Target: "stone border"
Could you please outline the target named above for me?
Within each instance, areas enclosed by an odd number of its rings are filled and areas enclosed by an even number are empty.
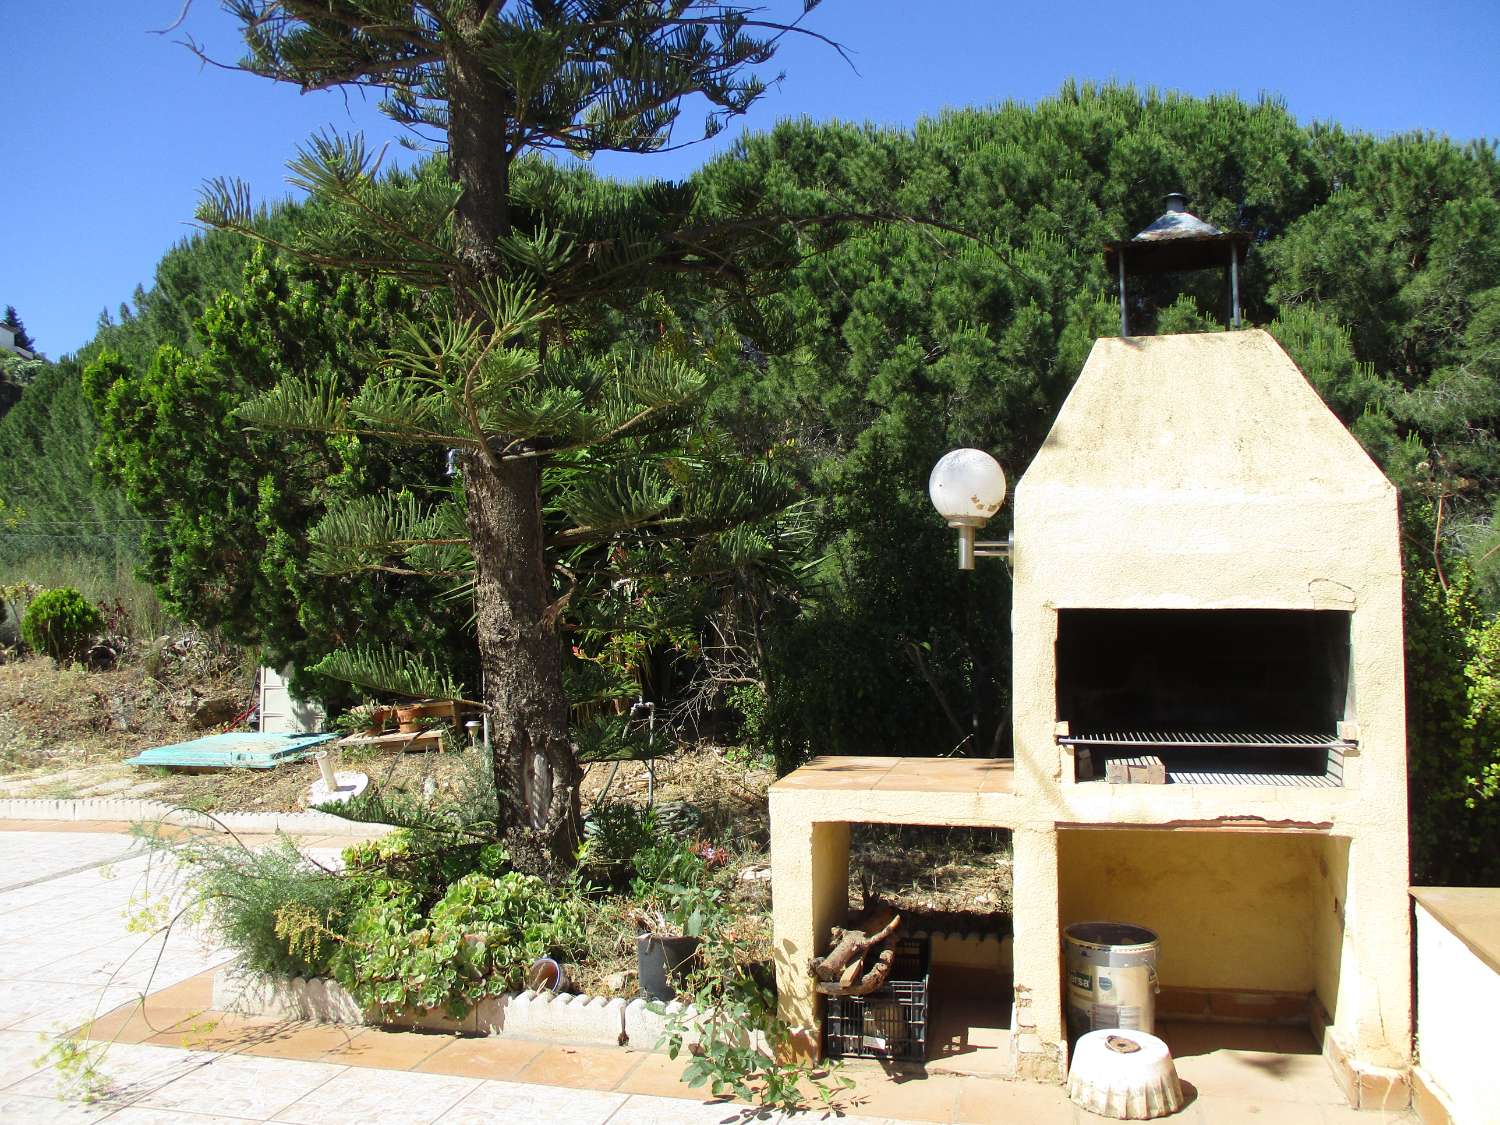
[[[668,1014],[696,1012],[675,1001],[665,1006],[665,1012],[653,1011],[645,1000],[526,991],[485,999],[463,1019],[454,1019],[436,1011],[403,1013],[389,1018],[363,1009],[337,981],[325,978],[283,978],[246,971],[233,962],[214,974],[212,1008],[240,1015],[313,1021],[321,1023],[408,1028],[536,1040],[574,1045],[625,1047],[646,1052],[660,1050]]]
[[[95,798],[57,799],[0,798],[0,820],[21,821],[135,822],[139,821],[251,834],[283,833],[308,836],[329,835],[366,836],[383,835],[393,830],[392,826],[352,821],[318,811],[288,812],[230,812],[211,816],[162,802],[136,798]]]

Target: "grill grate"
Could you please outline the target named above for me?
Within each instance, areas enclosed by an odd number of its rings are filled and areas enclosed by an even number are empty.
[[[1285,732],[1199,732],[1155,731],[1115,731],[1081,734],[1058,735],[1056,741],[1062,745],[1194,749],[1263,749],[1268,750],[1313,749],[1340,750],[1352,748],[1354,743],[1328,734]]]

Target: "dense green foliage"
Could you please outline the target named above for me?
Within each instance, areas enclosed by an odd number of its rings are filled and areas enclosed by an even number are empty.
[[[13,305],[5,305],[4,314],[0,319],[0,323],[12,330],[14,346],[35,353],[38,349],[35,341],[26,330],[20,317]]]
[[[771,203],[854,213],[886,205],[928,223],[869,225],[799,270],[794,284],[760,304],[752,331],[769,359],[717,400],[738,429],[799,452],[805,480],[821,499],[814,542],[823,562],[801,613],[768,630],[766,731],[785,765],[810,752],[1003,752],[1009,741],[1008,583],[1000,566],[968,576],[953,569],[951,537],[931,513],[922,486],[939,455],[960,444],[987,448],[1016,476],[1028,465],[1096,337],[1119,330],[1101,245],[1148,225],[1167,190],[1186,190],[1196,215],[1255,238],[1241,285],[1247,316],[1280,338],[1323,397],[1404,492],[1409,567],[1438,575],[1468,559],[1477,614],[1500,608],[1496,425],[1500,167],[1492,147],[1418,135],[1381,140],[1323,127],[1301,128],[1278,103],[1146,95],[1127,88],[1069,87],[1037,106],[955,111],[905,131],[793,122],[745,142],[701,173],[708,189],[749,179],[766,185]],[[1132,288],[1131,325],[1136,332],[1216,331],[1224,316],[1218,278],[1172,274]],[[1467,765],[1439,776],[1413,765],[1414,820],[1459,801],[1449,823],[1475,848],[1495,848],[1481,813],[1489,799],[1462,786],[1489,758],[1472,743]],[[1449,752],[1434,728],[1413,727],[1413,764]],[[1430,691],[1420,648],[1411,654],[1413,692]],[[1443,878],[1472,878],[1472,868],[1452,863]],[[1490,658],[1471,646],[1463,665]],[[970,231],[966,241],[931,222]],[[1004,537],[1006,511],[988,532]]]
[[[195,353],[164,344],[143,370],[104,350],[88,367],[84,384],[99,421],[99,463],[144,520],[144,572],[174,612],[235,642],[259,647],[273,666],[291,665],[298,689],[323,697],[335,693],[332,681],[309,682],[306,670],[331,651],[373,636],[414,654],[439,652],[462,667],[464,612],[441,601],[442,587],[416,576],[375,572],[329,576],[313,571],[309,535],[331,503],[385,489],[417,489],[423,496],[447,491],[440,449],[396,454],[378,443],[261,433],[244,428],[234,415],[239,404],[283,378],[314,376],[351,390],[364,383],[363,347],[389,337],[394,316],[410,301],[398,287],[289,268],[261,249],[248,260],[240,293],[222,293],[197,321]]]
[[[576,894],[532,876],[510,871],[497,877],[476,872],[455,880],[423,919],[412,891],[398,885],[382,885],[353,917],[347,937],[333,961],[334,973],[358,1001],[390,1015],[413,1010],[438,1010],[460,1018],[483,998],[523,988],[526,971],[538,957],[574,957],[584,941],[582,902]]]
[[[118,319],[102,313],[97,334],[76,353],[57,362],[0,357],[0,497],[18,518],[0,539],[0,573],[12,580],[50,581],[53,575],[76,574],[93,586],[93,595],[126,605],[133,632],[150,636],[165,623],[149,588],[134,579],[133,572],[141,560],[141,537],[152,528],[130,505],[121,488],[94,472],[93,453],[99,436],[96,417],[82,389],[83,369],[107,349],[133,370],[146,370],[160,346],[171,345],[193,355],[199,346],[190,329],[195,319],[224,292],[237,291],[251,248],[242,238],[213,232],[187,238],[168,251],[157,265],[152,286],[135,290],[133,306],[122,304]],[[283,205],[254,217],[269,231],[286,231],[298,221],[300,207]]]
[[[1495,845],[1500,836],[1500,659],[1500,619],[1480,608],[1467,567],[1461,564],[1443,582],[1433,570],[1410,569],[1406,578],[1406,640],[1409,773],[1413,790],[1411,836],[1413,882],[1425,885],[1457,882],[1469,885],[1500,885],[1500,856]]]
[[[221,841],[211,833],[182,842],[175,858],[193,870],[195,909],[210,919],[220,940],[235,950],[249,970],[291,976],[313,976],[325,974],[336,943],[325,934],[342,932],[357,905],[358,885],[316,864],[300,853],[292,839],[279,835],[270,847],[251,849]],[[318,921],[313,936],[289,941],[286,918],[309,918]],[[176,842],[155,836],[147,841],[160,851],[171,847]],[[175,873],[176,862],[166,860]]]
[[[35,652],[49,656],[57,663],[64,664],[81,659],[104,626],[103,614],[75,588],[63,587],[44,591],[31,600],[22,616],[20,627],[22,637]]]

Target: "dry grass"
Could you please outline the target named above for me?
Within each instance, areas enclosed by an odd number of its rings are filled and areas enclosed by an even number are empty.
[[[87,672],[77,668],[56,668],[47,657],[33,657],[0,664],[0,773],[57,771],[117,762],[146,748],[194,736],[190,717],[203,698],[224,695],[249,701],[254,685],[244,683],[232,660],[206,661],[189,669],[173,668],[171,660],[160,663],[157,675],[150,675],[142,663],[123,665],[111,671]]]
[[[919,916],[936,928],[948,928],[955,914],[971,921],[1009,916],[1012,904],[1012,871],[1010,833],[1001,830],[955,829],[915,826],[857,825],[851,836],[850,883],[851,910],[862,909],[866,897],[891,903],[910,916]]]

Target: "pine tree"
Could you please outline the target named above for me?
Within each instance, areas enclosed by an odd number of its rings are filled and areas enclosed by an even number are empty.
[[[313,262],[394,276],[432,294],[430,315],[409,325],[405,343],[384,357],[388,373],[346,401],[315,378],[286,384],[248,407],[245,418],[260,425],[299,425],[441,445],[458,451],[467,518],[465,535],[420,535],[431,514],[407,511],[386,528],[415,538],[466,539],[474,564],[473,588],[485,703],[490,716],[497,778],[509,799],[511,818],[543,833],[555,857],[570,858],[577,840],[579,771],[569,737],[557,621],[563,599],[553,597],[543,505],[543,466],[563,462],[580,475],[558,498],[569,524],[550,536],[556,546],[584,544],[642,524],[691,524],[692,490],[652,458],[652,440],[705,387],[706,365],[691,356],[591,357],[568,353],[567,342],[608,306],[632,306],[672,274],[693,273],[711,280],[742,279],[746,262],[783,248],[774,221],[707,229],[695,193],[674,186],[599,190],[570,216],[544,217],[560,172],[521,158],[537,150],[651,152],[671,143],[685,97],[701,96],[710,106],[705,135],[748,108],[765,89],[751,70],[773,57],[779,37],[798,28],[752,17],[753,9],[694,0],[528,0],[507,4],[466,0],[390,3],[385,0],[232,0],[249,49],[243,69],[309,90],[340,86],[380,88],[388,114],[414,131],[447,135],[446,179],[429,176],[382,184],[376,159],[357,138],[315,137],[293,165],[294,181],[328,201],[327,222],[286,248]],[[248,192],[239,184],[213,184],[201,215],[211,225],[252,232]],[[729,477],[701,489],[731,508],[738,482]]]

